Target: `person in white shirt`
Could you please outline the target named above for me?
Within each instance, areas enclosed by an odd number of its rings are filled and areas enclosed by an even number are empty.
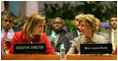
[[[47,37],[51,44],[53,48],[57,55],[60,51],[60,47],[62,43],[63,44],[64,42],[64,46],[66,51],[67,52],[69,48],[69,41],[63,40],[64,37],[65,39],[65,34],[68,32],[64,30],[63,31],[64,21],[61,17],[55,17],[52,21],[52,25],[50,30],[47,30],[46,35],[47,33]]]
[[[117,46],[117,15],[111,15],[110,20],[110,22],[111,28],[107,29],[101,32],[108,33],[110,37],[109,39],[110,39],[109,43],[112,43],[113,55],[114,53],[114,52]]]
[[[14,31],[12,26],[13,24],[14,14],[11,12],[7,10],[6,10],[2,12],[1,13],[1,25],[2,23],[1,32],[1,52],[4,53],[5,51],[3,46],[5,42],[5,38],[6,39],[9,41],[10,41],[14,35],[15,31]]]
[[[79,18],[84,14],[82,12],[76,15],[74,20],[73,23],[76,28],[76,30],[74,30],[71,32],[66,34],[65,37],[66,35],[65,40],[69,40],[70,43],[69,48],[74,41],[74,37],[75,38],[81,35],[81,34],[78,27],[80,25],[78,24]]]
[[[6,10],[1,13],[2,15],[1,21],[2,19],[1,23],[2,25],[1,34],[1,38],[3,38],[5,34],[5,30],[7,33],[7,38],[11,38],[10,39],[13,37],[14,33],[14,31],[12,27],[13,23],[13,15],[10,11]]]

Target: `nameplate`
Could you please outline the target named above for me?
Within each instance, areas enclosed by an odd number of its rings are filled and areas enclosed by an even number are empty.
[[[112,54],[112,44],[80,44],[80,54]]]
[[[46,50],[46,44],[44,43],[24,43],[22,44],[14,44],[14,54],[23,54],[21,53],[27,54],[40,53],[45,54]]]

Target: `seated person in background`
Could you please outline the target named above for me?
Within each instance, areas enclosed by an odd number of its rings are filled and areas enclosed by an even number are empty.
[[[68,32],[65,36],[67,37],[65,39],[69,40],[70,44],[70,47],[71,45],[74,41],[73,42],[74,38],[75,38],[79,36],[80,36],[80,32],[78,26],[79,25],[78,22],[79,18],[84,14],[82,13],[80,13],[76,15],[75,18],[74,22],[73,23],[76,28],[77,29],[73,31],[69,33]]]
[[[45,33],[43,33],[45,21],[45,17],[39,14],[39,13],[35,13],[31,15],[28,20],[24,25],[22,31],[18,32],[16,32],[11,40],[12,46],[9,52],[11,54],[15,53],[14,52],[14,44],[17,43],[46,43],[46,54],[54,54],[54,51],[50,43],[47,38]]]
[[[64,44],[64,46],[67,52],[69,48],[69,41],[67,41],[63,39],[65,36],[66,33],[68,33],[64,30],[63,29],[64,22],[62,18],[58,17],[57,17],[53,19],[52,22],[52,29],[47,31],[46,33],[47,33],[48,40],[49,40],[54,50],[54,51],[59,53],[60,51],[60,47],[63,42]]]
[[[1,45],[2,53],[4,53],[3,48],[3,42],[4,44],[3,40],[7,38],[10,39],[13,37],[14,33],[14,32],[18,31],[18,28],[14,28],[12,27],[14,18],[14,14],[11,12],[7,10],[6,10],[2,12],[1,15],[1,22],[2,26],[1,31],[1,39],[2,37]],[[17,30],[16,31],[16,29],[17,29]]]
[[[107,43],[109,43],[110,39],[110,37],[108,33],[101,32],[100,29],[100,25],[101,21],[97,18],[95,18],[96,22],[96,29],[95,33],[102,36],[106,38]]]
[[[75,52],[76,50],[79,55],[80,53],[80,44],[95,44],[102,43],[106,43],[106,39],[103,37],[94,33],[96,30],[96,23],[94,15],[90,14],[83,14],[85,15],[81,16],[78,22],[79,22],[79,29],[82,35],[74,39],[74,41],[72,45],[71,46],[71,47],[68,52],[67,55],[75,54]]]
[[[95,33],[98,34],[99,34],[100,30],[100,25],[101,21],[97,18],[95,18],[96,22],[96,29]]]
[[[114,55],[114,52],[117,46],[117,15],[111,15],[110,20],[110,25],[112,27],[101,32],[109,34],[110,38],[109,36],[110,40],[109,43],[112,43],[113,53]]]

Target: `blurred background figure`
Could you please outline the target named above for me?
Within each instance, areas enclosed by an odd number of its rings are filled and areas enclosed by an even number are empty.
[[[100,30],[100,25],[101,21],[97,18],[95,18],[96,22],[96,32],[99,32]]]
[[[24,25],[22,31],[16,32],[12,39],[11,40],[12,46],[9,52],[11,54],[15,53],[14,52],[14,44],[17,43],[46,43],[46,52],[44,53],[49,54],[54,54],[54,51],[51,45],[46,36],[46,33],[43,33],[44,29],[45,21],[45,17],[38,13],[35,13],[31,15],[28,20]]]
[[[100,25],[101,21],[97,18],[95,18],[96,22],[96,32],[95,33],[102,36],[106,38],[108,44],[110,40],[109,36],[110,37],[108,33],[101,32],[100,29]]]
[[[60,52],[60,47],[62,43],[64,43],[64,47],[65,47],[67,51],[69,47],[68,48],[69,44],[68,41],[63,40],[63,39],[65,36],[66,33],[68,33],[64,30],[63,29],[64,22],[62,18],[58,17],[57,17],[53,19],[52,22],[52,26],[51,30],[47,30],[47,33],[46,31],[48,39],[50,42],[55,52]]]
[[[108,42],[112,43],[113,53],[114,54],[115,49],[116,51],[117,43],[117,15],[116,14],[112,15],[111,14],[110,21],[110,25],[112,27],[101,32],[108,33],[110,37],[110,41]]]
[[[9,34],[7,36],[7,38],[12,38],[14,34],[14,31],[12,27],[13,23],[13,18],[14,20],[13,16],[13,12],[12,14],[11,12],[7,10],[8,11],[5,11],[1,13],[2,15],[2,20],[1,18],[2,22],[1,20],[2,24],[1,22],[2,26],[2,30],[1,28],[2,32],[2,39],[7,31]]]
[[[81,35],[80,31],[79,30],[79,26],[78,28],[79,24],[78,23],[79,19],[84,13],[81,12],[77,14],[74,19],[73,23],[76,29],[77,30],[73,30],[73,31],[66,34],[65,36],[67,36],[62,40],[66,40],[69,41],[69,48],[70,48],[72,43],[74,42],[74,38],[75,38]]]
[[[4,39],[7,39],[5,38],[9,39],[9,42],[12,37],[13,37],[14,33],[14,32],[19,31],[20,31],[20,29],[13,27],[12,28],[14,18],[14,14],[11,12],[7,10],[6,10],[2,12],[1,15],[1,22],[2,26],[1,31],[1,39],[2,37],[1,46],[3,50],[3,46]],[[5,51],[3,51],[3,52],[4,52]]]
[[[100,29],[100,25],[101,21],[97,18],[95,18],[96,22],[96,32],[95,33],[102,36],[106,38],[107,43],[109,43],[110,39],[110,37],[108,33],[101,32]]]
[[[80,32],[78,26],[80,25],[78,24],[79,18],[84,14],[82,12],[76,15],[74,20],[73,23],[76,28],[76,30],[74,30],[71,32],[66,34],[66,37],[69,41],[70,42],[72,43],[74,39],[75,38],[79,36],[80,36],[81,33]]]
[[[79,29],[82,35],[78,36],[80,37],[75,38],[73,43],[72,43],[71,47],[68,52],[67,54],[69,55],[74,54],[76,54],[75,52],[77,51],[78,53],[77,54],[80,54],[80,44],[96,44],[100,43],[98,44],[102,43],[106,43],[106,39],[103,37],[94,33],[96,30],[96,21],[93,19],[95,19],[94,15],[90,14],[86,14],[86,15],[81,16],[78,22],[79,22]]]

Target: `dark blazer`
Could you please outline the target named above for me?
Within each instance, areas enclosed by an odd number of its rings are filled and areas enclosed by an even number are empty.
[[[69,50],[71,46],[74,41],[74,39],[78,37],[79,36],[81,36],[77,34],[77,30],[75,30],[71,32],[66,34],[65,36],[67,36],[63,39],[69,41]],[[77,53],[77,51],[74,52]]]
[[[77,30],[75,30],[65,35],[67,39],[68,39],[71,44],[70,43],[70,47],[71,45],[74,41],[75,38],[81,35],[78,35]]]
[[[65,36],[70,40],[74,40],[74,38],[78,37],[77,30],[75,30],[71,32],[66,34]]]
[[[65,36],[65,35],[67,32],[63,30],[60,32],[60,35],[57,42],[57,43],[56,47],[54,43],[54,39],[55,38],[51,37],[52,30],[48,30],[47,33],[46,31],[47,37],[51,44],[55,52],[60,52],[60,47],[63,42],[64,44],[64,46],[66,50],[66,53],[69,49],[69,41],[68,40],[64,40]]]

